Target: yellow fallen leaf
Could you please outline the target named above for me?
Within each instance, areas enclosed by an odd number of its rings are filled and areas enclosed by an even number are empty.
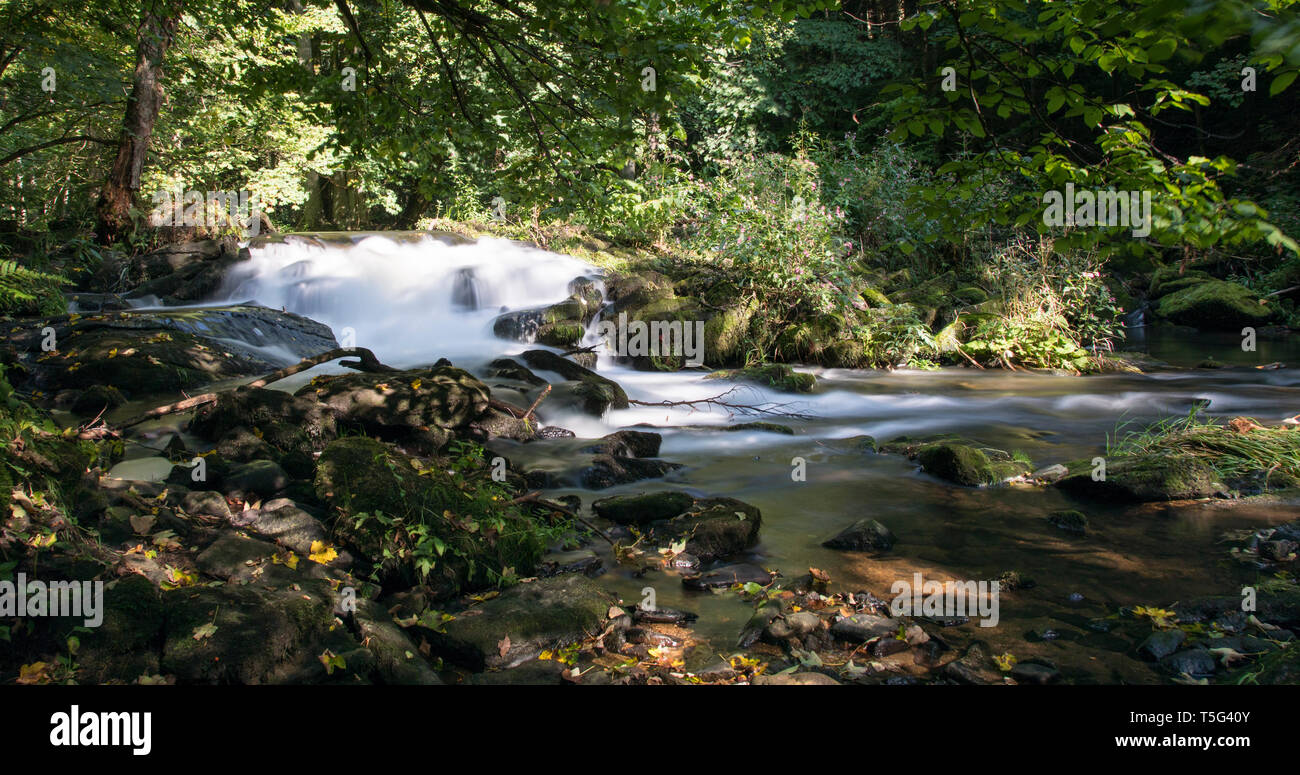
[[[313,541],[311,545],[311,551],[309,555],[309,559],[320,564],[326,564],[332,561],[338,557],[337,551],[332,547],[321,541]]]

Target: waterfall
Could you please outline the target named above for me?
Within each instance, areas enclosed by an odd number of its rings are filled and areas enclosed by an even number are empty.
[[[250,258],[232,268],[219,294],[221,302],[253,301],[268,307],[301,314],[330,326],[340,343],[370,348],[384,362],[401,366],[425,365],[445,356],[457,364],[482,363],[521,346],[492,336],[491,322],[500,312],[558,302],[569,296],[568,284],[575,278],[598,270],[574,258],[491,237],[460,244],[428,233],[402,234],[288,236],[250,246]]]

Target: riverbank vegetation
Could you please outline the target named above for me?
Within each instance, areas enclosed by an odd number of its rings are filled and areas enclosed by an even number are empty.
[[[140,43],[103,22],[109,7],[65,15],[57,3],[9,9],[24,25],[6,25],[7,130],[0,136],[7,256],[41,275],[8,274],[6,304],[27,304],[62,271],[85,282],[86,236],[95,233],[115,251],[135,252],[203,229],[151,228],[154,191],[253,191],[270,223],[283,230],[414,228],[449,218],[525,239],[576,232],[667,268],[679,294],[733,309],[742,362],[792,361],[871,367],[956,363],[1096,370],[1096,355],[1122,346],[1121,319],[1196,325],[1206,301],[1189,293],[1169,303],[1151,279],[1171,270],[1182,280],[1227,280],[1242,289],[1216,327],[1295,323],[1297,191],[1294,144],[1274,141],[1297,134],[1292,83],[1298,68],[1294,8],[1287,2],[1149,0],[1120,7],[1095,0],[1043,5],[1016,1],[886,5],[863,2],[769,6],[614,3],[593,17],[582,2],[453,11],[412,1],[392,8],[311,3],[282,8],[233,1],[200,11],[145,8],[142,24],[164,44],[156,65],[167,95],[155,116],[140,115],[135,83],[123,93],[119,82]],[[1152,195],[1149,223],[1047,224],[1044,195],[1068,188]],[[106,215],[104,194],[124,107],[130,120],[148,120],[152,142],[129,207]],[[93,78],[55,70],[53,90],[42,87],[46,67],[74,54]],[[631,272],[646,263],[613,261]]]

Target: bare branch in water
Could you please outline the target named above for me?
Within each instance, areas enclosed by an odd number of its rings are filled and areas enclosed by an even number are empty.
[[[629,399],[629,404],[650,407],[688,407],[693,410],[702,406],[722,408],[734,415],[778,417],[799,420],[808,420],[815,419],[815,415],[791,410],[787,407],[799,406],[797,402],[765,402],[754,404],[740,403],[724,400],[739,391],[741,386],[735,386],[723,393],[709,398],[691,400],[651,402]]]

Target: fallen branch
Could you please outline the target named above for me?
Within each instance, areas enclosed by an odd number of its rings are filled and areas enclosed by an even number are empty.
[[[813,420],[816,415],[786,410],[785,407],[793,406],[793,403],[781,403],[767,402],[760,404],[750,404],[736,403],[724,400],[728,396],[739,391],[737,386],[723,393],[709,398],[690,400],[651,402],[629,399],[628,403],[632,405],[651,407],[686,407],[694,409],[700,406],[717,406],[741,415],[758,416],[772,416],[800,420]]]
[[[548,383],[545,388],[534,401],[522,418],[526,420],[530,418],[541,401],[548,395],[552,388],[552,386]]]
[[[359,357],[358,361],[340,361],[339,365],[369,373],[386,373],[399,371],[381,363],[370,349],[357,347],[334,349],[313,357],[305,359],[296,364],[283,368],[247,384],[246,387],[262,387],[334,359],[352,356]],[[158,407],[128,420],[118,425],[118,430],[129,428],[155,418],[196,408],[216,401],[220,394],[214,392],[191,397],[175,403]],[[101,437],[109,434],[99,429],[92,429],[84,433],[97,433]]]

